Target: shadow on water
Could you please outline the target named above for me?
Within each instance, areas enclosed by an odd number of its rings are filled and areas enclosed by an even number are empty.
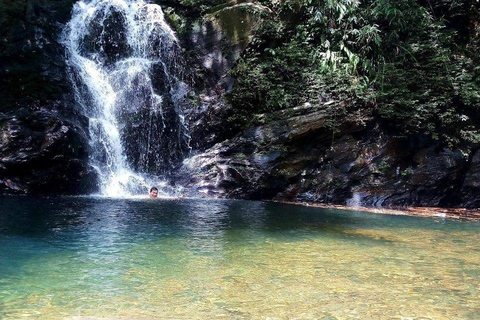
[[[195,236],[213,237],[231,231],[245,230],[255,232],[286,235],[291,233],[297,236],[301,234],[322,233],[341,236],[351,229],[379,229],[386,228],[390,229],[413,228],[436,230],[441,230],[446,228],[458,230],[474,228],[478,228],[478,224],[469,224],[443,220],[398,216],[385,216],[366,213],[306,207],[274,203],[237,200],[190,199],[173,200],[167,199],[152,200],[146,199],[120,199],[77,197],[25,197],[5,196],[0,198],[0,236],[22,236],[52,240],[70,236],[90,235],[97,233],[101,236],[112,234],[139,239],[143,237],[182,236]]]

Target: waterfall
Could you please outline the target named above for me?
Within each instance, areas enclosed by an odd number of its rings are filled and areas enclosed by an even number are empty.
[[[164,178],[172,168],[184,158],[189,150],[189,136],[184,124],[182,105],[188,92],[188,87],[182,80],[184,70],[179,43],[174,33],[165,21],[163,11],[158,5],[150,4],[142,0],[81,0],[74,5],[72,16],[63,33],[62,42],[66,48],[70,79],[75,90],[76,100],[82,112],[89,120],[90,152],[90,163],[98,172],[100,193],[107,196],[123,196],[145,193],[150,185],[165,186]]]

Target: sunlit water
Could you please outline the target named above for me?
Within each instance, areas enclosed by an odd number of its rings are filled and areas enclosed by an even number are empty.
[[[312,319],[480,319],[480,224],[436,219],[376,215],[367,213],[336,211],[258,202],[206,200],[124,200],[85,198],[47,198],[3,197],[0,202],[0,319]]]

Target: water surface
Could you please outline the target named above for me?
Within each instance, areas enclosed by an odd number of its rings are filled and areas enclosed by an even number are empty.
[[[328,210],[271,203],[222,200],[125,200],[90,198],[56,198],[0,197],[0,319],[208,319],[293,319],[480,319],[480,223]]]

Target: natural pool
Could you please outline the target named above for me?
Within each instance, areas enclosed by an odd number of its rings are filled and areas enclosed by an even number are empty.
[[[223,200],[124,200],[72,197],[56,198],[0,197],[0,319],[293,319],[480,319],[480,223],[451,221],[434,218],[377,215],[366,213],[328,210],[271,203]]]

